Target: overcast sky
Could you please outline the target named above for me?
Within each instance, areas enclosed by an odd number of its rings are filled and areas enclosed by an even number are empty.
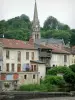
[[[39,20],[42,27],[45,20],[48,16],[54,16],[56,18],[62,23],[68,24],[71,28],[75,28],[75,0],[36,0],[37,4],[38,14]],[[34,5],[35,1],[35,0],[0,0],[0,20],[4,19],[6,20],[12,18],[16,16],[18,16],[22,14],[25,14],[29,16],[30,20],[34,19],[33,18]]]

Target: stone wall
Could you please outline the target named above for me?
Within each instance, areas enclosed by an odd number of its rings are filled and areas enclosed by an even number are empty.
[[[55,97],[68,97],[75,96],[75,92],[69,93],[71,92],[21,92],[23,91],[16,92],[12,91],[14,92],[1,92],[0,95],[0,100],[24,100],[38,98],[42,98]]]

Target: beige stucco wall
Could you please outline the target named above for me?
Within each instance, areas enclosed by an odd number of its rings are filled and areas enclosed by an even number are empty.
[[[67,62],[64,62],[64,55],[66,54],[56,54],[52,53],[52,57],[50,61],[50,65],[53,66],[53,65],[58,66],[65,66],[63,65],[69,66],[70,64],[70,55],[67,55]]]
[[[39,84],[40,82],[39,75],[38,71],[37,73],[35,72],[20,72],[19,74],[19,78],[18,85],[27,84]],[[24,75],[27,75],[27,78],[25,79],[24,80]],[[35,79],[33,79],[33,75],[35,75]]]
[[[32,60],[31,57],[31,53],[34,52],[34,60],[38,60],[39,59],[38,56],[38,51],[36,50],[27,50],[13,49],[8,49],[10,52],[10,58],[8,59],[6,59],[6,49],[4,49],[3,52],[3,70],[5,73],[6,69],[6,63],[9,63],[10,71],[11,73],[11,64],[14,63],[15,68],[15,72],[17,72],[17,64],[19,64],[18,60],[17,62],[18,55],[18,51],[22,52],[21,53],[21,60],[20,65],[21,63],[21,70],[23,65],[23,64],[28,63],[30,63],[30,60]],[[26,60],[26,52],[29,52],[29,60]]]
[[[38,72],[40,72],[39,78],[42,78],[40,77],[44,78],[46,74],[46,68],[45,64],[38,64]]]
[[[71,53],[70,58],[70,65],[75,64],[75,55],[72,55]]]

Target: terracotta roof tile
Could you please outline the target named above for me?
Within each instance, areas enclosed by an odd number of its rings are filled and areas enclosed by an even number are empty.
[[[20,40],[10,39],[0,38],[0,43],[1,41],[4,47],[5,48],[9,48],[22,49],[36,49],[33,47],[35,46],[27,43],[27,45],[24,41]]]
[[[53,45],[49,45],[47,46],[51,48],[53,53],[58,53],[62,54],[60,53],[65,54],[70,54],[70,52],[68,52],[63,48],[58,47],[60,48],[58,48]]]

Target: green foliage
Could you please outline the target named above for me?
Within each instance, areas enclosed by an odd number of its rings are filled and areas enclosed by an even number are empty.
[[[57,75],[58,71],[57,72],[57,67],[52,67],[52,68],[48,70],[47,75]]]
[[[55,67],[51,69],[46,73],[49,75],[56,75],[60,73],[63,73],[63,77],[65,81],[69,84],[70,84],[74,85],[75,83],[75,73],[68,67],[63,67],[59,66],[61,67]]]
[[[52,35],[52,37],[60,39],[64,39],[64,42],[67,43],[68,43],[69,40],[70,42],[71,35],[69,31],[61,30],[55,30]]]
[[[43,84],[38,85],[40,84],[27,84],[29,85],[24,85],[20,86],[20,89],[18,90],[23,91],[41,91],[45,92],[50,91],[54,91],[56,89],[55,86],[50,84],[50,85],[45,84],[47,85]]]
[[[75,64],[71,65],[69,67],[74,73],[75,71]]]
[[[68,72],[68,70],[63,76],[65,80],[68,84],[74,85],[75,83],[75,73],[71,71]]]
[[[64,81],[63,77],[59,76],[50,75],[52,76],[49,75],[45,77],[44,83],[46,84],[50,84],[60,86],[64,86],[65,84],[65,79]]]
[[[67,67],[63,66],[59,66],[57,67],[53,67],[49,70],[48,70],[47,74],[50,75],[56,75],[60,73],[64,73],[63,74],[67,72],[68,71],[69,73],[70,69]]]
[[[41,85],[41,86],[38,84],[31,84],[27,85],[24,85],[20,86],[20,90],[23,91],[46,91],[46,87],[45,89],[44,85]]]
[[[55,18],[51,16],[50,16],[45,20],[43,28],[41,31],[41,36],[44,38],[51,38],[64,39],[65,43],[68,43],[70,41],[71,37],[70,27],[68,25],[61,23]]]
[[[31,31],[31,23],[28,16],[27,16],[23,14],[22,15],[8,20],[9,21],[3,21],[5,20],[1,21],[0,22],[0,36],[1,38],[3,33],[5,37],[6,38],[12,38],[22,40],[29,40],[29,38]]]
[[[52,16],[50,16],[45,20],[44,24],[44,28],[45,30],[52,29],[56,29],[58,24],[58,23],[57,19]]]
[[[43,28],[46,30],[50,30],[51,28],[51,30],[55,29],[60,30],[70,30],[70,27],[68,25],[60,23],[55,17],[51,16],[50,16],[45,20]]]
[[[41,32],[41,36],[44,38],[53,38],[51,37],[59,39],[64,39],[64,42],[67,43],[69,42],[71,38],[71,34],[70,31],[66,30],[52,30],[48,29],[50,30],[42,30]]]
[[[70,44],[71,46],[75,45],[75,29],[72,29],[71,31],[71,35]]]
[[[30,35],[32,31],[32,23],[27,15],[22,14],[21,16],[18,16],[14,18],[10,19],[6,21],[4,20],[0,21],[0,37],[1,39],[4,33],[5,38],[10,38],[25,40],[29,40]],[[55,18],[51,16],[50,16],[45,20],[43,28],[41,28],[41,36],[44,38],[51,38],[64,39],[65,43],[66,43],[70,42],[71,46],[74,45],[75,45],[75,29],[71,29],[70,31],[70,27],[68,25],[61,23]]]

